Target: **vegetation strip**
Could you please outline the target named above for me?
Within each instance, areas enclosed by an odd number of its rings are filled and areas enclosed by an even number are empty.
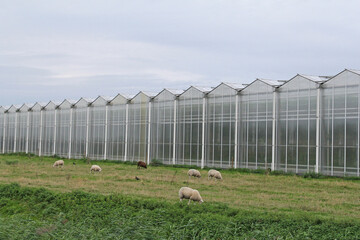
[[[177,203],[173,204],[150,198],[144,199],[117,194],[113,195],[106,195],[88,193],[77,191],[66,193],[57,193],[41,188],[35,188],[21,187],[17,184],[0,185],[0,239],[123,239],[237,239],[241,238],[270,239],[360,239],[360,225],[356,222],[342,222],[326,221],[316,218],[284,217],[280,215],[244,211],[230,208],[224,204],[216,203],[212,204],[190,205]]]

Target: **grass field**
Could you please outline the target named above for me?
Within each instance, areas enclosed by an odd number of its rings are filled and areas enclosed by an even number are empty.
[[[94,162],[102,167],[102,173],[90,174],[89,170],[91,165],[81,160],[65,160],[65,168],[53,168],[52,163],[57,159],[45,157],[31,157],[12,155],[0,155],[0,163],[1,169],[0,184],[16,183],[23,187],[43,187],[51,191],[46,194],[54,194],[58,197],[70,196],[75,191],[89,192],[91,196],[119,196],[129,202],[149,201],[163,209],[166,216],[186,207],[178,203],[178,189],[183,186],[188,186],[199,190],[205,202],[201,205],[193,205],[189,208],[204,214],[213,211],[228,218],[225,222],[231,222],[232,215],[237,216],[242,221],[249,218],[261,222],[270,221],[268,230],[275,231],[273,236],[263,228],[256,230],[247,229],[250,235],[240,235],[252,238],[257,230],[264,234],[257,237],[271,236],[276,237],[275,232],[285,228],[279,221],[292,222],[294,226],[278,236],[280,238],[297,238],[294,234],[287,235],[298,228],[305,234],[312,222],[324,224],[320,227],[328,230],[333,228],[334,232],[342,233],[341,238],[353,239],[360,235],[360,181],[337,178],[310,179],[297,176],[257,174],[231,170],[222,170],[223,181],[208,181],[207,176],[207,170],[200,170],[202,179],[188,179],[187,168],[179,168],[164,166],[151,166],[147,169],[138,170],[135,165],[110,162]],[[2,211],[2,218],[22,218],[29,209],[22,212]],[[11,200],[10,208],[20,205],[27,209],[18,197],[4,194],[3,198]],[[8,229],[14,223],[10,223],[0,228],[0,239],[2,229]],[[212,237],[219,235],[202,235],[198,233],[193,236]],[[46,221],[48,216],[44,214],[40,217]],[[353,230],[349,232],[343,232],[348,227]],[[306,235],[302,235],[297,239],[305,239]],[[166,234],[161,238],[172,238]],[[51,218],[51,222],[61,221]],[[187,232],[188,236],[195,233]],[[140,181],[136,180],[135,176],[139,177]],[[217,212],[216,208],[224,210]],[[179,224],[186,224],[179,220]],[[174,229],[180,227],[175,224]],[[62,210],[66,216],[66,211]],[[214,224],[216,221],[208,223]]]

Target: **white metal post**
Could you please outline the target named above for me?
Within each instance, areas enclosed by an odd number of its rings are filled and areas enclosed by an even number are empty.
[[[89,146],[88,148],[89,142],[89,126],[90,110],[90,106],[87,106],[87,112],[86,127],[86,140],[85,153],[85,157],[88,157],[88,150]]]
[[[360,171],[360,158],[359,154],[360,154],[359,150],[360,142],[360,86],[358,86],[358,121],[357,138],[357,177],[359,177]]]
[[[344,121],[344,172],[344,176],[346,175],[347,159],[346,147],[347,147],[347,116],[347,87],[345,87],[345,99],[344,108],[345,112]]]
[[[5,147],[6,133],[6,118],[8,113],[6,112],[4,115],[4,119],[3,134],[3,147],[2,152],[5,153]]]
[[[238,107],[239,95],[237,94],[235,98],[235,137],[234,135],[235,139],[234,160],[234,166],[233,166],[236,170],[237,166],[238,152]]]
[[[127,161],[127,152],[128,148],[127,150],[128,142],[128,116],[129,108],[129,104],[127,101],[126,105],[126,109],[125,124],[125,146],[124,161]]]
[[[42,135],[43,119],[43,111],[44,110],[40,109],[40,124],[39,129],[40,127],[39,132],[39,156],[41,156],[42,152]]]
[[[151,129],[151,108],[152,104],[151,103],[151,99],[149,102],[148,113],[149,111],[148,124],[148,128],[147,145],[147,164],[151,163],[150,162],[150,145]]]
[[[26,154],[28,153],[29,139],[29,131],[30,125],[29,127],[30,115],[30,111],[28,111],[27,114],[27,118],[26,129],[27,127],[26,132],[26,143],[25,150]]]
[[[273,105],[272,128],[272,157],[271,170],[273,171],[275,170],[276,152],[277,147],[276,149],[277,144],[276,139],[276,125],[277,107],[277,93],[276,89],[274,89],[273,96]]]
[[[105,136],[104,147],[104,160],[106,160],[107,156],[107,144],[108,128],[108,105],[106,105],[105,108],[105,134],[104,138]]]
[[[318,173],[319,171],[320,152],[320,98],[321,90],[320,86],[318,86],[317,93],[317,99],[316,116],[316,159],[315,172]]]
[[[17,133],[17,129],[18,121],[17,117],[18,119],[18,112],[15,112],[15,122],[14,137],[14,154],[16,151],[16,145],[17,137],[16,139]]]
[[[176,137],[177,121],[176,122],[177,114],[177,99],[174,99],[174,114],[173,118],[174,116],[173,123],[174,121],[173,136],[173,164],[177,163],[176,162],[175,160],[176,158]]]
[[[204,168],[205,154],[205,118],[206,102],[206,98],[204,95],[203,99],[202,114],[202,144],[201,161],[201,166],[202,170]]]
[[[57,116],[56,112],[57,114],[57,109],[54,109],[54,132],[53,147],[53,155],[57,154],[56,153],[56,142],[57,126]]]
[[[69,130],[69,146],[68,157],[70,160],[71,156],[71,152],[72,136],[72,122],[73,108],[70,108],[70,115]]]

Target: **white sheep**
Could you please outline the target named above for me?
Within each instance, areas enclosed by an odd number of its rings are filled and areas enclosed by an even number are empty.
[[[204,202],[198,191],[194,189],[187,187],[182,187],[181,189],[180,187],[179,194],[180,202],[184,199],[189,199],[188,205],[189,205],[191,200],[196,201],[197,201],[201,204],[203,202]]]
[[[92,173],[92,171],[97,172],[101,172],[102,168],[101,170],[100,166],[96,165],[92,165],[90,169],[90,173]]]
[[[222,176],[220,172],[216,170],[212,169],[210,171],[209,169],[208,176],[208,180],[213,177],[214,177],[216,181],[216,179],[222,180]]]
[[[194,169],[190,169],[188,172],[188,175],[190,179],[192,176],[195,177],[200,178],[201,176],[200,172],[198,170]]]
[[[59,167],[59,166],[63,167],[64,165],[64,161],[62,160],[58,160],[54,162],[53,167]]]

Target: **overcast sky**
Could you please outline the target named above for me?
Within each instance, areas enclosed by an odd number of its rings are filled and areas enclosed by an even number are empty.
[[[248,83],[257,78],[279,79],[286,80],[299,73],[314,75],[334,75],[345,68],[360,69],[360,1],[356,0],[341,1],[327,0],[275,0],[271,1],[237,0],[198,0],[141,0],[121,1],[101,0],[97,1],[85,0],[34,1],[30,0],[0,0],[0,105],[5,105],[40,102],[46,102],[50,100],[77,99],[81,97],[114,96],[118,93],[134,94],[141,90],[158,91],[164,88],[186,89],[189,85],[215,86],[222,82]]]

